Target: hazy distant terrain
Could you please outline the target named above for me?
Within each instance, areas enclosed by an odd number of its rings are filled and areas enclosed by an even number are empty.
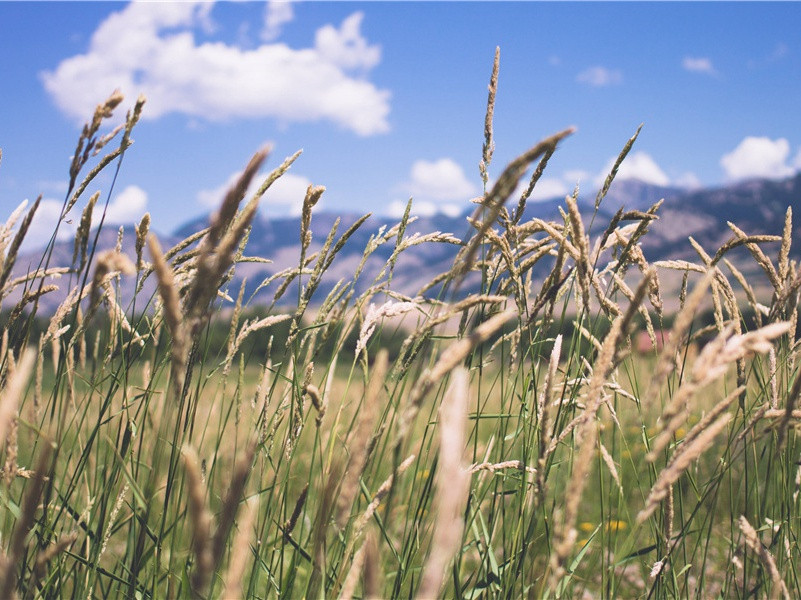
[[[689,191],[678,188],[654,186],[634,180],[616,181],[601,205],[594,223],[607,223],[617,210],[646,210],[658,200],[665,199],[650,232],[641,242],[648,261],[672,259],[697,260],[698,256],[688,240],[690,235],[711,254],[733,235],[726,221],[734,222],[749,235],[778,232],[782,230],[786,208],[790,205],[798,215],[801,201],[801,174],[782,180],[755,179],[727,186]],[[239,264],[229,289],[237,291],[243,278],[247,279],[246,288],[249,294],[266,278],[283,269],[296,266],[299,255],[299,217],[273,219],[261,214],[255,218],[245,255],[270,258],[271,264]],[[392,286],[395,291],[414,296],[422,286],[437,275],[450,269],[458,248],[453,244],[427,243],[411,248],[402,254],[395,267]],[[349,280],[360,260],[367,241],[383,224],[390,228],[397,220],[380,216],[371,216],[350,239],[324,276],[319,295],[340,279]],[[408,226],[408,234],[442,231],[464,240],[470,229],[467,219],[475,208],[470,205],[462,215],[453,217],[442,214],[420,217]],[[337,238],[362,215],[354,213],[340,214],[321,212],[313,214],[311,226],[313,237],[311,252],[320,248],[338,216],[340,220]],[[170,233],[156,232],[166,249],[207,225],[208,216],[187,222]],[[558,207],[564,203],[564,198],[528,203],[523,221],[535,217],[547,219],[560,219]],[[361,285],[366,287],[393,251],[393,244],[389,243],[379,248],[367,263]],[[742,249],[737,249],[728,256],[754,279],[752,285],[761,286],[762,272],[749,260],[743,260],[747,253]],[[74,244],[71,240],[56,244],[51,266],[70,266]],[[105,224],[98,241],[98,250],[113,248],[116,243],[119,224]],[[579,204],[585,222],[589,225],[594,209],[595,193],[580,194]],[[19,274],[36,266],[40,257],[38,251],[19,256],[15,270]],[[124,225],[124,248],[129,255],[133,254],[134,224]],[[56,292],[44,297],[42,309],[51,310],[63,300],[63,294]],[[672,273],[663,271],[664,285],[670,290],[680,279]],[[271,300],[275,285],[260,290],[255,300]]]

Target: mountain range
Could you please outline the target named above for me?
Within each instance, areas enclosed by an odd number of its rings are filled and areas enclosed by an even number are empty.
[[[787,206],[792,207],[795,215],[801,215],[801,174],[781,180],[755,179],[718,187],[688,191],[680,188],[655,186],[635,180],[615,181],[593,220],[595,195],[579,196],[579,206],[586,223],[594,223],[593,231],[602,230],[620,207],[630,210],[645,210],[660,199],[665,199],[641,245],[649,262],[671,258],[698,261],[698,256],[687,239],[691,236],[711,255],[733,235],[726,221],[731,221],[748,234],[782,234]],[[264,279],[281,270],[297,266],[300,252],[300,217],[268,218],[260,214],[254,220],[245,255],[270,258],[272,264],[252,263],[240,264],[228,289],[234,296],[243,278],[247,279],[247,292],[252,293]],[[393,270],[392,289],[414,296],[422,286],[437,275],[450,269],[458,247],[448,243],[426,243],[411,248],[401,254]],[[324,292],[341,279],[349,282],[361,259],[365,246],[382,225],[391,228],[398,220],[373,215],[359,228],[341,250],[324,277],[319,293]],[[475,209],[470,206],[459,216],[440,214],[421,216],[407,228],[406,235],[443,232],[464,240],[471,229],[466,219]],[[309,254],[319,249],[338,217],[338,237],[362,215],[314,212],[311,224],[312,240]],[[360,282],[361,290],[370,285],[393,251],[395,241],[391,240],[376,250],[366,264]],[[564,205],[564,198],[528,203],[522,221],[535,217],[547,220],[560,220],[559,207]],[[208,216],[184,224],[168,234],[157,234],[165,249],[207,226]],[[760,271],[742,248],[731,254],[733,260],[759,288]],[[70,266],[74,244],[72,240],[57,243],[50,266]],[[119,226],[106,224],[98,237],[97,250],[115,247]],[[18,256],[15,270],[18,275],[37,264],[41,253],[32,252]],[[44,296],[40,309],[54,309],[67,293],[65,289]],[[124,251],[133,255],[133,225],[124,225]],[[270,301],[279,282],[275,282],[261,290],[255,300]],[[765,251],[771,256],[778,254],[778,245],[765,245]],[[800,226],[794,225],[793,239],[797,238]]]

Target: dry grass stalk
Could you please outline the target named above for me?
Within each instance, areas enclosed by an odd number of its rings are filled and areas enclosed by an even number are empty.
[[[119,513],[125,500],[129,487],[128,483],[126,483],[117,498],[108,519],[99,554],[98,559],[103,556],[107,548],[108,543],[111,537],[113,528]]]
[[[359,549],[355,553],[349,570],[344,580],[339,596],[339,600],[351,600],[356,590],[365,560],[365,557],[367,541],[365,541]]]
[[[746,390],[746,386],[740,386],[730,393],[720,401],[711,409],[688,431],[683,440],[682,444],[689,444],[699,436],[722,414],[727,410],[734,400],[740,396]],[[673,456],[667,466],[669,467],[675,456]]]
[[[90,307],[87,313],[89,316],[93,313],[101,298],[101,289],[108,280],[108,278],[120,273],[128,275],[133,275],[136,271],[134,266],[128,257],[114,250],[108,250],[99,254],[97,258],[92,282],[90,288]]]
[[[551,560],[552,588],[563,575],[565,561],[573,547],[576,536],[575,524],[580,502],[592,462],[592,455],[596,446],[598,432],[595,417],[602,400],[603,385],[612,370],[623,323],[625,318],[621,316],[613,322],[609,332],[604,340],[601,352],[598,354],[588,388],[584,411],[577,419],[579,447],[573,462],[573,470],[565,492],[565,505],[560,519],[556,522],[555,541],[555,549]]]
[[[750,252],[757,263],[764,271],[776,292],[780,292],[783,287],[776,270],[772,262],[757,244],[752,242],[746,242],[745,245]],[[739,238],[749,238],[744,232],[731,222],[726,223]]]
[[[35,381],[34,385],[33,408],[34,420],[39,418],[39,409],[41,405],[42,397],[42,388],[44,372],[44,350],[43,337],[40,337],[38,347],[34,379]]]
[[[45,576],[45,569],[48,563],[75,543],[78,537],[76,533],[72,533],[61,536],[57,541],[38,553],[36,560],[34,569],[37,577],[40,579]]]
[[[482,205],[473,216],[476,220],[485,207],[489,208],[477,232],[460,252],[454,261],[453,277],[459,280],[472,268],[475,257],[479,247],[483,242],[486,231],[493,225],[504,204],[514,191],[530,163],[539,158],[548,151],[553,149],[561,140],[574,132],[575,128],[569,128],[547,138],[516,158],[509,164],[498,178],[490,191],[486,193]]]
[[[565,200],[568,208],[569,224],[571,228],[571,236],[579,253],[579,257],[576,261],[577,275],[582,301],[582,307],[585,311],[589,309],[589,283],[591,276],[593,266],[590,262],[587,238],[579,209],[577,205],[577,198],[574,196],[567,196]]]
[[[135,227],[136,241],[135,239],[136,267],[136,271],[141,272],[144,267],[143,258],[143,250],[147,241],[151,218],[149,213],[145,213],[138,224]]]
[[[730,335],[731,327],[727,328],[713,340],[705,346],[696,360],[688,380],[684,382],[665,407],[660,418],[660,431],[652,445],[646,459],[651,462],[655,460],[660,452],[669,444],[675,432],[686,418],[689,401],[699,389],[722,376],[731,364],[751,354],[758,353],[767,354],[772,347],[770,341],[788,332],[790,323],[774,323],[746,334]]]
[[[246,502],[243,512],[238,525],[238,529],[231,546],[231,555],[228,568],[223,578],[223,592],[221,598],[231,598],[244,597],[243,591],[242,580],[247,562],[252,553],[250,544],[253,534],[253,526],[256,518],[258,503],[256,499],[252,498]]]
[[[673,524],[675,516],[674,513],[674,500],[673,485],[670,485],[669,487],[667,496],[665,500],[664,521],[664,526],[665,544],[669,546],[671,543],[673,536]]]
[[[786,211],[783,232],[781,239],[781,244],[778,259],[778,272],[779,280],[783,282],[786,280],[790,272],[789,254],[792,241],[792,207],[789,205]]]
[[[25,492],[19,511],[19,515],[10,538],[6,556],[0,556],[0,598],[16,598],[16,589],[17,569],[23,560],[26,549],[26,541],[34,522],[35,514],[38,508],[49,470],[53,448],[50,443],[46,442],[40,445],[41,450],[35,469],[35,474]]]
[[[776,451],[781,452],[785,443],[788,427],[791,419],[801,391],[801,374],[797,374],[789,391],[788,391],[784,409],[784,415],[777,426],[777,442]]]
[[[252,180],[267,156],[269,150],[263,149],[254,155],[239,178],[227,193],[218,211],[213,215],[206,235],[199,245],[193,277],[186,295],[184,305],[191,333],[196,333],[203,324],[209,305],[217,295],[218,287],[234,259],[235,250],[239,247],[256,213],[260,196],[258,194],[251,199],[237,216],[237,210]]]
[[[645,400],[645,405],[651,405],[668,377],[674,370],[679,350],[682,346],[684,337],[692,322],[696,310],[706,296],[706,290],[714,276],[714,271],[710,269],[706,273],[703,278],[695,287],[674,320],[674,324],[657,362],[648,390],[647,396]]]
[[[149,247],[158,283],[158,287],[163,307],[163,313],[172,338],[172,344],[171,353],[173,369],[174,393],[179,396],[183,386],[183,380],[188,351],[188,337],[177,289],[175,285],[173,271],[165,261],[159,242],[152,233],[149,237]]]
[[[284,524],[282,529],[283,531],[283,536],[285,540],[290,540],[291,534],[295,527],[305,504],[307,497],[309,486],[308,482],[301,491],[296,502],[292,513],[289,518]]]
[[[188,510],[192,528],[192,544],[195,557],[195,566],[191,578],[192,591],[196,594],[202,594],[207,587],[212,568],[211,540],[210,536],[211,526],[211,516],[206,506],[205,491],[197,454],[191,447],[185,446],[182,451],[188,487]]]
[[[338,526],[342,528],[346,525],[355,500],[359,491],[359,481],[366,465],[368,447],[379,411],[378,398],[383,386],[388,366],[388,352],[383,348],[377,355],[372,368],[363,401],[358,410],[358,420],[355,428],[346,445],[350,454],[344,477],[341,486],[337,502],[336,521]]]
[[[31,208],[25,216],[16,234],[11,243],[0,273],[0,290],[5,290],[7,281],[10,276],[23,240],[26,235],[31,224],[34,216],[42,200],[41,194],[36,200]]]
[[[637,515],[637,522],[641,524],[647,520],[669,493],[671,487],[679,478],[691,463],[699,457],[711,446],[714,439],[726,426],[733,416],[726,413],[721,416],[688,443],[684,443],[679,446],[671,458],[670,465],[661,471],[649,494],[644,507]]]
[[[354,541],[358,538],[367,522],[372,518],[381,501],[389,492],[393,485],[395,478],[395,474],[399,475],[406,471],[413,462],[415,458],[414,453],[400,463],[394,474],[389,476],[379,487],[374,495],[372,500],[365,511],[356,521],[354,527],[354,533],[352,539]]]
[[[100,191],[96,191],[90,198],[82,213],[81,219],[75,236],[72,263],[78,272],[82,272],[86,265],[89,236],[91,226],[93,210],[100,196]]]
[[[241,500],[247,478],[251,470],[258,445],[255,440],[249,442],[245,450],[235,464],[229,488],[224,498],[216,529],[213,536],[211,552],[212,560],[212,570],[216,571],[221,563],[230,531]]]
[[[769,353],[769,370],[770,396],[771,408],[778,409],[778,372],[777,367],[776,352],[774,347],[771,347]]]
[[[779,572],[773,557],[761,542],[757,533],[743,514],[739,519],[739,525],[744,537],[744,543],[757,555],[770,576],[771,580],[771,588],[769,598],[772,600],[778,600],[781,598],[785,600],[790,600],[790,595],[786,586]]]
[[[7,323],[7,327],[10,327],[22,314],[26,306],[34,302],[37,302],[43,295],[59,290],[58,285],[50,284],[25,291],[22,297],[12,310],[8,317]]]
[[[627,142],[624,146],[616,160],[601,189],[596,196],[595,206],[595,210],[597,210],[607,193],[621,165],[637,138],[644,124],[640,124],[635,133]]]
[[[281,315],[273,315],[252,321],[246,321],[235,338],[232,336],[227,355],[224,361],[224,376],[227,376],[234,356],[248,336],[256,332],[270,327],[276,324],[290,319],[292,315],[286,314]]]
[[[463,459],[466,437],[469,385],[469,376],[466,368],[459,368],[453,371],[451,383],[444,396],[440,410],[440,443],[436,493],[433,502],[435,519],[432,544],[417,593],[417,598],[432,598],[438,596],[445,577],[447,567],[459,547],[464,527],[463,512],[469,491],[470,475],[464,464]]]
[[[12,238],[13,229],[19,219],[22,215],[28,203],[28,200],[24,200],[15,209],[4,224],[0,224],[0,259],[4,259],[5,250],[9,242]]]
[[[311,232],[310,228],[313,208],[319,201],[326,188],[323,186],[315,186],[309,185],[302,206],[300,235],[301,247],[301,263],[303,263],[305,252],[308,248],[311,242]]]
[[[508,310],[495,315],[480,325],[469,335],[450,345],[441,355],[439,359],[431,369],[427,371],[412,390],[409,403],[401,418],[398,431],[397,444],[400,445],[406,437],[423,401],[436,384],[449,372],[465,360],[472,350],[490,337],[507,322],[519,314],[514,310]]]
[[[7,486],[10,485],[12,481],[16,478],[18,470],[17,458],[18,452],[18,415],[15,414],[12,418],[6,437],[6,456],[5,465],[3,469],[3,478]]]
[[[618,487],[622,496],[625,493],[613,458],[603,443],[599,442],[601,456],[611,475]]]
[[[479,165],[480,174],[485,186],[487,185],[489,177],[488,172],[488,168],[491,162],[494,151],[493,128],[493,121],[496,95],[497,91],[500,54],[500,48],[496,47],[493,65],[488,91],[487,109],[486,111],[484,129],[484,141],[482,149],[482,159]]]
[[[520,460],[509,460],[496,463],[492,463],[487,461],[470,465],[468,468],[468,473],[474,473],[482,471],[493,473],[507,469],[514,469],[520,471],[524,471],[531,474],[536,474],[537,470],[533,467],[524,465]]]
[[[366,347],[367,343],[374,332],[379,322],[386,318],[390,318],[404,315],[411,311],[419,308],[418,304],[414,302],[397,302],[389,301],[378,307],[371,303],[368,308],[367,314],[362,325],[356,347],[355,353],[357,357]]]
[[[19,405],[24,397],[26,388],[36,359],[36,352],[32,349],[26,349],[15,368],[8,378],[4,387],[0,393],[0,446],[5,445],[7,441],[7,436],[14,426],[13,422],[17,413]]]

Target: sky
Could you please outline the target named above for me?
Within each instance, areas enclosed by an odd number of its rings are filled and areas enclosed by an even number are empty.
[[[166,232],[214,209],[255,150],[271,147],[263,176],[300,148],[304,153],[266,196],[261,209],[265,217],[298,214],[308,184],[327,186],[318,210],[398,215],[411,196],[415,214],[461,213],[483,189],[479,173],[488,85],[496,46],[500,48],[500,71],[495,116],[495,153],[488,173],[497,177],[504,165],[542,138],[573,125],[578,131],[562,143],[535,190],[535,199],[564,195],[576,187],[593,196],[625,141],[644,123],[642,132],[619,176],[679,187],[718,186],[753,177],[786,178],[801,169],[801,3],[408,2],[0,2],[0,221],[23,201],[44,197],[31,233],[45,240],[64,200],[70,159],[83,123],[116,87],[126,98],[108,128],[119,122],[141,92],[148,99],[113,189],[110,171],[91,185],[85,199],[97,190],[108,204],[107,222],[132,223],[150,211],[156,231]],[[77,222],[83,202],[69,216]]]

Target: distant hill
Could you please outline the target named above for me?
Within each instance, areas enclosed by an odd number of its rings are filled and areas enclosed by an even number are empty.
[[[752,180],[721,187],[688,191],[678,188],[653,186],[633,179],[614,182],[595,219],[596,229],[605,227],[611,217],[619,208],[644,210],[660,199],[664,201],[650,232],[643,240],[643,248],[648,261],[676,258],[696,261],[698,256],[688,241],[690,235],[711,254],[733,235],[725,222],[732,221],[749,234],[781,234],[786,208],[792,205],[797,221],[801,220],[801,175],[782,180]],[[272,264],[247,263],[239,266],[230,290],[237,290],[242,279],[247,278],[247,288],[250,293],[266,278],[278,271],[296,266],[299,258],[300,217],[269,218],[259,215],[253,223],[246,254],[272,259]],[[459,247],[450,244],[437,243],[415,246],[402,254],[394,269],[392,287],[397,291],[412,295],[438,274],[449,270]],[[368,219],[346,244],[324,277],[321,293],[341,279],[349,281],[361,259],[365,246],[381,226],[391,227],[397,220],[375,215]],[[409,226],[406,235],[423,234],[439,231],[463,238],[471,231],[466,219],[473,212],[471,206],[461,215],[454,217],[441,214],[421,217]],[[313,215],[311,253],[320,248],[336,220],[340,219],[337,238],[362,215],[321,212]],[[366,266],[360,282],[360,290],[369,286],[393,251],[394,239],[378,249]],[[564,198],[528,203],[524,218],[560,219],[559,206],[564,206]],[[163,246],[167,248],[207,225],[208,216],[186,223],[169,234],[158,234]],[[51,265],[69,266],[72,256],[73,242],[58,242]],[[97,246],[101,249],[115,247],[119,225],[108,224],[103,229]],[[741,264],[749,276],[759,277],[758,270],[740,249],[730,255],[735,262]],[[18,258],[15,271],[19,273],[36,266],[41,255],[33,252]],[[595,193],[579,197],[579,205],[587,224],[594,209]],[[133,225],[125,226],[124,249],[133,256]],[[46,297],[43,309],[53,308],[65,297],[61,290]],[[278,285],[274,283],[262,291],[260,299],[268,301]],[[766,246],[766,251],[774,256],[779,250]],[[513,197],[510,210],[517,204]],[[4,306],[15,299],[13,295]]]

